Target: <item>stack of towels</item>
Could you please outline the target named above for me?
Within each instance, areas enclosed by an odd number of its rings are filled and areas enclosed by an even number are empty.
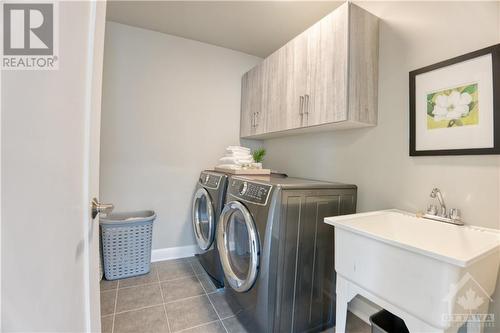
[[[245,147],[237,146],[229,146],[226,148],[226,152],[223,157],[219,159],[220,164],[217,166],[221,168],[232,169],[240,169],[244,166],[248,165],[254,162],[250,149]]]

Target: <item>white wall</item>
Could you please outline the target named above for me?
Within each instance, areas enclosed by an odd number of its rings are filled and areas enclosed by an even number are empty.
[[[114,203],[117,210],[154,209],[159,215],[154,227],[153,248],[167,248],[195,244],[190,220],[191,200],[200,171],[214,166],[227,145],[239,143],[240,84],[242,74],[259,62],[259,58],[234,51],[186,39],[115,23],[109,21],[106,30],[101,138],[101,200]]]
[[[287,137],[265,141],[264,146],[269,150],[264,166],[285,171],[290,175],[353,183],[359,185],[358,212],[396,207],[412,211],[424,210],[429,200],[429,193],[433,187],[439,187],[443,191],[448,207],[456,207],[462,210],[466,223],[500,229],[500,160],[499,156],[431,157],[408,157],[408,71],[500,42],[500,11],[498,2],[355,2],[381,18],[380,39],[378,127],[367,129],[333,132]],[[496,318],[500,318],[500,299],[497,289],[495,307]]]

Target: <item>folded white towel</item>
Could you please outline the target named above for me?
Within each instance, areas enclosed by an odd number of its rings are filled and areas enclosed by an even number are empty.
[[[242,147],[242,149],[236,148],[235,147],[231,148],[228,147],[226,150],[226,153],[232,154],[234,153],[245,154],[249,154],[251,153],[250,150]]]
[[[229,146],[225,149],[231,151],[245,151],[250,152],[250,149],[245,147],[239,146]]]
[[[249,158],[228,157],[222,157],[222,158],[218,160],[223,164],[233,164],[237,165],[248,164],[253,162],[253,158],[249,157]]]
[[[240,169],[244,165],[250,164],[254,162],[253,158],[251,154],[251,150],[249,148],[238,146],[229,146],[226,148],[226,152],[223,157],[219,159],[219,163],[218,167],[224,168],[235,169],[235,170]]]
[[[248,153],[240,152],[229,152],[224,155],[226,157],[233,157],[244,158],[248,158],[252,157],[252,155]]]
[[[235,163],[238,159],[239,158],[231,157],[223,157],[219,159],[220,162],[225,163],[232,164],[230,163],[235,164]]]
[[[240,165],[230,164],[220,164],[218,165],[217,166],[217,167],[226,169],[237,170],[241,169],[241,166]]]

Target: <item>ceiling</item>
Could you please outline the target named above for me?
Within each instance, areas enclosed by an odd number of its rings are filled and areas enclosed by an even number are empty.
[[[264,58],[273,52],[317,21],[339,6],[343,2],[333,1],[113,1],[108,0],[107,11],[107,20],[187,38],[239,51]]]

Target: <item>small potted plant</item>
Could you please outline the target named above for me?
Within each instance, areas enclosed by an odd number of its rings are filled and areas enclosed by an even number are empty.
[[[252,162],[252,167],[256,169],[262,169],[262,162],[266,153],[266,150],[263,148],[257,148],[259,149],[255,149],[252,153],[252,155],[254,162],[253,164]]]

